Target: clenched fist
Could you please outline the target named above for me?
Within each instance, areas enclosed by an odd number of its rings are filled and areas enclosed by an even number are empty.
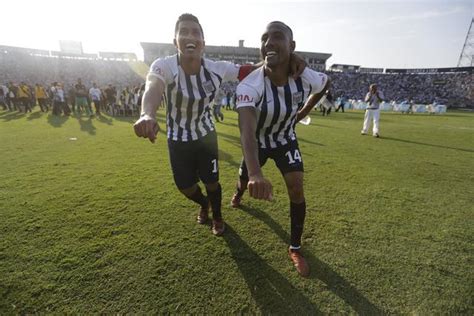
[[[135,134],[139,137],[148,138],[153,144],[155,141],[158,133],[160,129],[159,125],[157,124],[156,119],[153,118],[148,115],[144,115],[138,119],[133,126],[134,128]]]
[[[266,179],[261,175],[256,175],[258,176],[250,176],[249,178],[248,187],[249,195],[254,198],[259,199],[267,200],[270,201],[273,199],[272,189],[272,185],[270,181]]]

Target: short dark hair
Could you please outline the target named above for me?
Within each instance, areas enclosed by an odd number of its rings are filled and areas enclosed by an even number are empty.
[[[199,25],[201,32],[204,38],[204,33],[201,25],[197,17],[192,14],[188,13],[183,13],[185,14],[180,15],[175,25],[175,36],[178,30],[179,24],[179,23],[185,21],[191,21],[196,23]]]
[[[269,23],[268,26],[272,24],[278,24],[282,26],[288,31],[290,36],[290,40],[293,40],[293,32],[291,28],[287,25],[284,23],[280,21],[273,21]]]

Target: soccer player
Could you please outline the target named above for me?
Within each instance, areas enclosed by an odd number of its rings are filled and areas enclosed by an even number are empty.
[[[250,196],[257,199],[272,200],[272,184],[263,175],[261,168],[269,158],[274,160],[282,175],[286,184],[290,202],[291,232],[291,243],[289,247],[289,255],[299,274],[304,277],[309,276],[309,267],[301,252],[301,241],[306,211],[306,207],[303,186],[303,160],[299,149],[295,131],[295,124],[307,115],[318,101],[322,98],[329,87],[329,81],[326,75],[306,68],[297,80],[289,75],[289,64],[290,56],[295,48],[292,31],[286,24],[277,21],[269,23],[261,38],[261,55],[264,60],[264,65],[248,75],[237,87],[237,111],[239,115],[239,123],[242,148],[244,157],[239,172],[240,177],[237,186],[237,191],[234,195],[231,203],[234,208],[240,206],[242,195],[248,186]]]
[[[207,222],[209,207],[213,210],[212,229],[213,234],[218,236],[223,234],[225,227],[221,212],[222,193],[219,178],[217,137],[210,106],[223,80],[235,81],[251,71],[250,67],[238,66],[228,62],[220,61],[216,62],[202,57],[205,44],[203,30],[197,18],[191,14],[182,14],[176,22],[174,44],[177,49],[177,54],[156,60],[152,63],[146,82],[146,86],[142,102],[141,116],[134,125],[134,129],[137,136],[146,138],[155,143],[156,136],[160,128],[156,121],[156,111],[164,92],[167,102],[166,121],[170,161],[175,182],[178,188],[186,197],[200,205],[201,209],[197,218],[198,223],[203,224]],[[204,183],[207,193],[207,198],[202,192],[198,182],[199,178]],[[294,62],[300,65],[300,73],[303,68],[300,63]]]

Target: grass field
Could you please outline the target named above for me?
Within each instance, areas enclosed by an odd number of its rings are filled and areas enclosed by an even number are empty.
[[[474,314],[474,113],[453,112],[438,116],[381,113],[381,139],[360,135],[363,112],[332,113],[328,118],[313,112],[311,126],[298,125],[297,131],[305,165],[305,188],[308,210],[302,244],[312,270],[310,279],[302,279],[296,273],[287,256],[289,237],[289,203],[281,176],[271,161],[265,166],[264,173],[273,182],[275,200],[269,203],[249,199],[246,194],[242,210],[232,209],[229,204],[234,188],[241,156],[236,113],[227,111],[224,122],[218,124],[221,180],[223,188],[223,213],[228,225],[224,237],[213,237],[209,227],[196,224],[197,207],[177,192],[169,166],[165,135],[161,133],[155,145],[133,134],[131,118],[59,118],[37,112],[27,115],[2,111],[0,115],[0,314],[64,313],[271,314],[413,314],[417,315],[448,314]]]

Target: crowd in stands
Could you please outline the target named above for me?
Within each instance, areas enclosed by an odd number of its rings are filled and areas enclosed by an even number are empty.
[[[332,89],[337,97],[344,96],[349,99],[359,100],[363,100],[368,86],[372,83],[377,83],[379,89],[383,91],[387,101],[394,101],[398,103],[405,101],[413,101],[414,103],[429,104],[436,102],[451,107],[474,107],[474,97],[473,93],[474,87],[473,74],[465,72],[455,73],[411,74],[383,74],[334,72],[327,72],[332,81]]]
[[[95,82],[100,86],[110,84],[115,86],[136,85],[142,82],[143,78],[134,71],[130,66],[131,62],[95,59],[78,59],[37,56],[15,52],[4,53],[0,51],[0,82],[13,82],[18,83],[22,81],[31,85],[38,83],[44,84],[55,82],[62,82],[66,87],[75,84],[77,78],[82,78],[83,82]]]
[[[101,109],[113,115],[139,113],[140,102],[144,87],[144,79],[134,71],[129,62],[108,60],[69,58],[58,58],[32,55],[19,52],[2,52],[0,54],[0,105],[5,109],[28,112],[38,103],[42,112],[51,109],[54,114],[58,115],[62,113],[66,115],[84,112],[88,114],[93,105],[97,113],[100,113]],[[76,107],[78,93],[76,88],[78,77],[83,81],[86,93],[82,92],[87,102],[86,108],[81,104]],[[94,96],[89,93],[94,84],[96,89]]]
[[[65,58],[37,56],[19,51],[13,52],[0,51],[0,104],[4,109],[30,111],[33,106],[38,104],[43,112],[52,109],[54,114],[86,111],[89,115],[88,108],[83,109],[82,101],[79,107],[75,106],[77,95],[76,86],[79,77],[87,90],[86,96],[88,107],[94,105],[97,114],[102,110],[112,115],[138,113],[143,92],[144,79],[130,66],[130,62],[95,59]],[[368,86],[375,82],[383,92],[387,101],[420,103],[429,104],[435,102],[451,107],[467,107],[474,108],[473,74],[468,72],[423,74],[361,73],[335,72],[327,71],[333,84],[331,89],[335,98],[342,97],[357,100],[363,99]],[[223,83],[214,103],[229,107],[235,105],[235,90],[238,82]],[[94,94],[89,93],[94,84],[96,89]],[[58,106],[58,102],[64,102],[64,105]]]

